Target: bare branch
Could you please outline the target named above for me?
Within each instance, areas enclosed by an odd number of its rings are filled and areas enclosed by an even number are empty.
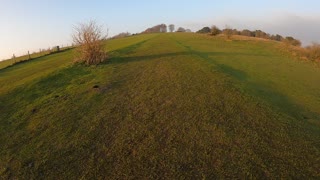
[[[107,56],[105,52],[104,53],[103,45],[102,41],[107,38],[107,33],[105,36],[103,33],[103,28],[102,26],[97,24],[96,22],[91,20],[87,23],[79,23],[78,25],[74,27],[74,33],[72,34],[73,42],[79,47],[77,48],[79,57],[75,60],[79,62],[84,62],[89,65],[94,64],[98,64],[105,60]]]

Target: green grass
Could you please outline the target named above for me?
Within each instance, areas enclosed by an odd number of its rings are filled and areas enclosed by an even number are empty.
[[[177,179],[248,178],[295,178],[299,179],[320,178],[320,157],[320,70],[310,64],[289,58],[277,51],[275,42],[235,40],[227,41],[220,37],[214,37],[192,34],[159,34],[143,35],[109,41],[105,47],[111,52],[109,61],[98,66],[88,67],[80,65],[72,65],[73,50],[45,57],[0,70],[0,178],[8,178],[39,179],[43,178],[54,179],[104,178],[113,179],[152,179],[156,178]]]

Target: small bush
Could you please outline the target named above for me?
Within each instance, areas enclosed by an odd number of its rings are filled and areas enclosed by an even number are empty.
[[[316,61],[320,61],[320,44],[318,44],[314,43],[313,45],[309,46],[306,48],[307,56],[310,60]]]
[[[233,34],[233,33],[232,29],[227,27],[226,29],[222,30],[222,33],[228,38],[226,39],[230,39]]]
[[[221,30],[216,26],[212,26],[211,29],[211,35],[215,36],[221,33]]]
[[[297,46],[300,47],[301,46],[301,42],[299,40],[295,39],[292,37],[285,37],[287,38],[283,39],[283,42],[289,45]]]
[[[76,58],[76,62],[83,62],[88,65],[95,65],[100,63],[107,59],[107,55],[105,51],[104,50],[102,41],[106,39],[107,35],[104,35],[102,26],[98,25],[95,21],[90,21],[87,23],[81,23],[77,25],[74,29],[74,32],[72,36],[73,38],[74,43],[78,46],[77,51],[78,49],[78,57]]]
[[[196,32],[196,33],[207,34],[211,32],[211,29],[208,27],[203,27],[203,28]]]

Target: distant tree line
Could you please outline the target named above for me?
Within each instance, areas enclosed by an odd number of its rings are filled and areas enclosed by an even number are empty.
[[[174,24],[170,24],[168,27],[166,24],[161,24],[157,25],[147,29],[140,34],[153,33],[167,33],[169,28],[169,32],[192,32],[190,29],[186,29],[182,27],[180,27],[175,31],[175,26]]]
[[[274,35],[272,35],[261,30],[257,30],[251,31],[247,29],[241,30],[233,29],[228,27],[224,29],[220,29],[216,26],[212,26],[211,28],[209,27],[204,27],[198,31],[197,32],[197,33],[210,34],[214,36],[221,34],[222,34],[226,35],[229,39],[232,35],[239,35],[243,36],[260,38],[272,40],[277,41],[281,41],[294,46],[301,46],[301,42],[299,40],[294,38],[290,36],[288,37],[284,37],[278,34]]]
[[[176,32],[189,32],[187,33],[193,32],[189,29],[186,29],[182,27],[179,27]]]
[[[283,50],[290,53],[295,56],[300,58],[301,59],[310,60],[316,62],[320,62],[320,44],[314,43],[313,44],[306,47],[301,47],[301,41],[290,36],[284,37],[278,34],[270,34],[265,32],[261,30],[256,30],[252,31],[247,29],[241,30],[233,29],[229,27],[227,27],[224,29],[220,29],[216,26],[212,26],[211,28],[209,27],[204,27],[201,29],[197,31],[197,33],[208,34],[214,36],[220,35],[221,34],[225,35],[228,39],[232,36],[234,35],[238,35],[242,36],[259,38],[271,40],[276,41],[283,42],[286,46]]]
[[[178,32],[193,32],[189,29],[186,29],[182,27],[177,28],[176,32],[175,29],[175,25],[173,24],[168,25],[168,26],[165,24],[161,24],[148,28],[142,32],[140,33],[130,34],[132,33],[127,32],[123,32],[116,35],[108,39],[115,39],[127,37],[136,35],[140,34],[155,33],[164,33],[171,32],[169,33]]]

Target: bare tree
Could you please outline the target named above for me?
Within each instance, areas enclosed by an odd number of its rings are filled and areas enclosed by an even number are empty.
[[[106,53],[104,50],[102,41],[106,39],[107,35],[108,34],[103,32],[103,28],[100,24],[99,26],[96,21],[90,20],[92,21],[90,21],[86,23],[80,23],[74,27],[74,32],[72,36],[73,40],[77,47],[79,57],[75,61],[87,63],[85,64],[90,65],[98,64],[102,62],[107,58]]]
[[[169,27],[170,32],[174,32],[175,28],[175,25],[174,24],[170,24]]]

